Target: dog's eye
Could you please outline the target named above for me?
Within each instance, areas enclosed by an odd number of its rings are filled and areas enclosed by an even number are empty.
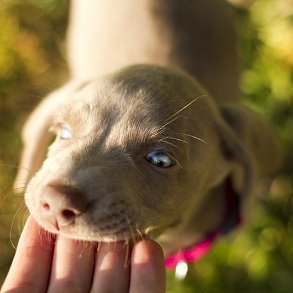
[[[169,155],[162,151],[153,151],[149,153],[145,156],[145,157],[148,162],[158,167],[163,168],[167,168],[172,167],[176,163],[174,159]]]
[[[62,124],[61,127],[59,134],[59,137],[62,139],[70,139],[72,136],[72,131],[70,127],[68,127],[70,126],[66,124]]]

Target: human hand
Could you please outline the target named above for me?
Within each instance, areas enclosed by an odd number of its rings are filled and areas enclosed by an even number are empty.
[[[60,236],[56,239],[40,228],[36,222],[30,217],[27,222],[21,236],[14,259],[2,288],[1,292],[29,293],[54,292],[125,292],[150,292],[154,293],[165,292],[165,278],[164,259],[162,250],[158,244],[151,240],[144,240],[135,244],[129,257],[127,256],[127,248],[122,242],[110,243],[103,243],[96,245],[92,243],[73,240]],[[125,261],[129,258],[129,264],[125,266]]]

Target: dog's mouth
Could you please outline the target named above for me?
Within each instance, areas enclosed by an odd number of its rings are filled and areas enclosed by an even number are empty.
[[[117,241],[135,241],[139,239],[149,238],[155,229],[154,225],[149,224],[145,224],[140,210],[134,208],[133,206],[121,199],[103,200],[95,200],[85,205],[84,198],[78,190],[62,186],[56,186],[52,185],[42,188],[41,199],[32,202],[31,196],[26,195],[26,203],[32,215],[43,228],[49,232],[55,234],[60,234],[70,238],[82,240],[110,242]]]
[[[49,232],[55,234],[60,234],[70,238],[81,240],[101,242],[131,241],[135,242],[142,239],[150,238],[156,229],[155,227],[141,228],[130,219],[124,218],[117,218],[110,221],[101,222],[97,223],[86,223],[84,218],[80,217],[70,218],[70,220],[66,222],[61,222],[57,220],[49,222],[46,218],[42,216],[41,218],[37,217],[36,218],[43,228]]]

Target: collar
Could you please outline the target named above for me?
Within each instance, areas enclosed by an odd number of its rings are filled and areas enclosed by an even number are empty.
[[[225,184],[225,213],[223,223],[216,229],[203,238],[200,242],[197,243],[193,246],[179,251],[166,257],[165,260],[165,268],[172,268],[176,267],[179,263],[183,262],[188,263],[192,263],[196,262],[208,253],[211,249],[213,244],[219,236],[226,234],[236,227],[241,223],[240,210],[240,201],[239,197],[233,188],[231,178],[228,177]]]

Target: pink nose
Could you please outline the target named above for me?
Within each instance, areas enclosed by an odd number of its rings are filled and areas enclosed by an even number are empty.
[[[87,202],[85,197],[80,190],[71,187],[59,185],[47,185],[43,191],[41,203],[41,211],[44,220],[47,224],[51,226],[53,225],[55,229],[60,230],[60,228],[73,224],[77,216],[81,215],[85,211],[87,206]]]

